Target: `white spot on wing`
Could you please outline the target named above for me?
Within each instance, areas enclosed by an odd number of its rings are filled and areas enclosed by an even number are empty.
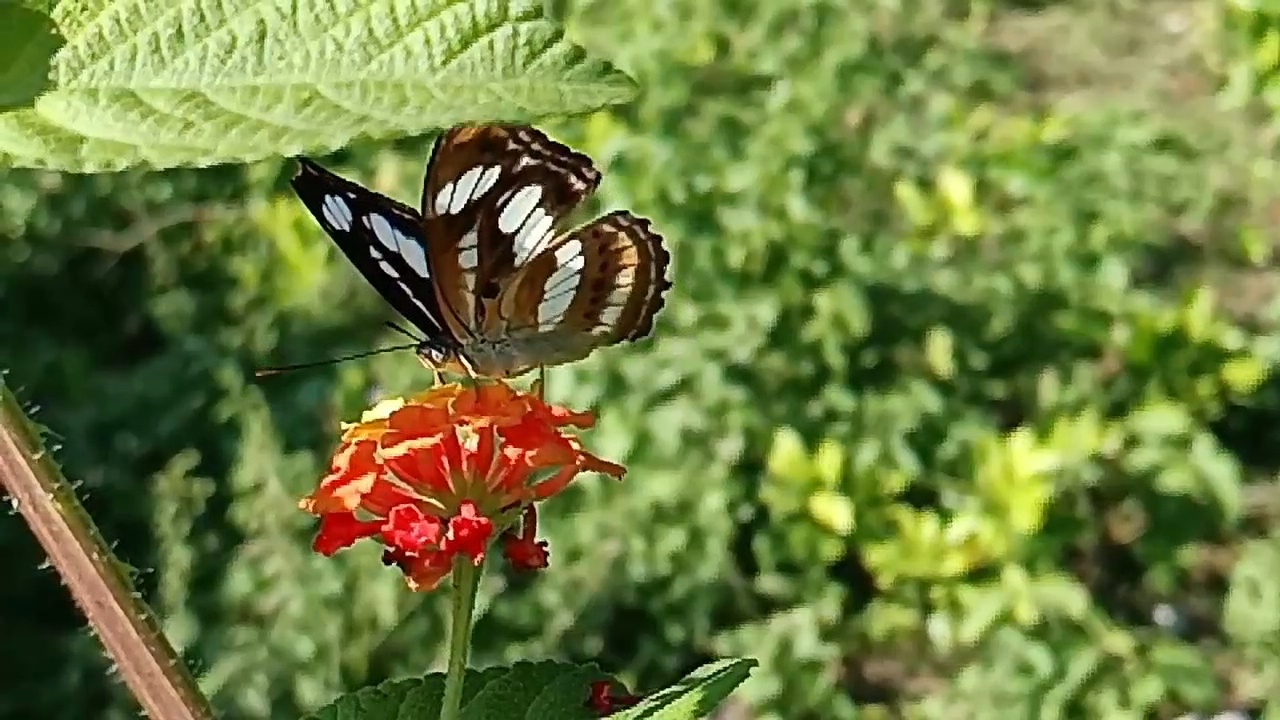
[[[440,188],[434,200],[434,208],[438,216],[447,213],[450,205],[454,189],[453,182],[449,182]]]
[[[475,189],[484,169],[478,166],[471,168],[458,179],[448,209],[448,213],[455,214],[461,212],[472,198]]]
[[[541,328],[545,328],[559,323],[568,309],[573,297],[569,292],[545,299],[538,305],[538,321]]]
[[[555,249],[554,253],[557,263],[555,270],[549,275],[544,286],[544,297],[556,295],[563,293],[571,296],[576,290],[581,278],[580,273],[585,265],[585,259],[579,254],[582,248],[580,240],[570,240]]]
[[[399,248],[396,239],[397,231],[386,218],[380,215],[369,215],[368,222],[376,237],[383,245],[394,252],[398,252]]]
[[[393,226],[386,218],[379,215],[369,216],[370,226],[378,240],[388,249],[400,255],[403,260],[419,275],[424,278],[429,277],[429,271],[423,246],[415,239],[406,235]]]
[[[571,292],[576,288],[578,275],[570,269],[557,268],[548,279],[544,287],[544,297],[556,294],[560,292]]]
[[[460,243],[460,248],[465,249],[469,247],[477,247],[479,240],[478,227],[474,227],[466,233],[465,233]]]
[[[511,233],[517,230],[534,209],[542,194],[542,188],[537,185],[529,185],[521,188],[506,202],[498,218],[498,225],[500,230],[505,233]]]
[[[476,268],[478,264],[478,230],[474,228],[463,237],[459,247],[461,251],[459,255],[459,264],[463,270]]]
[[[608,306],[601,312],[600,322],[611,329],[617,322],[622,312],[622,307],[616,306]]]
[[[473,198],[479,198],[494,186],[499,178],[501,173],[501,168],[498,166],[490,166],[483,174],[472,194]]]
[[[401,255],[414,271],[424,278],[428,278],[430,274],[424,249],[420,243],[413,239],[401,236],[404,240]]]
[[[404,281],[398,281],[398,284],[408,298],[422,311],[424,316],[438,328],[442,329],[440,323],[431,313],[425,304],[416,297]]]
[[[554,219],[541,208],[536,208],[522,226],[514,241],[514,263],[517,267],[526,263],[541,250],[545,243],[551,236],[550,230]]]
[[[379,259],[379,268],[387,275],[393,278],[398,278],[399,274],[396,269],[384,260]]]
[[[353,215],[346,201],[338,195],[327,195],[324,199],[322,206],[322,214],[325,220],[332,226],[344,232],[350,231]]]
[[[582,246],[581,241],[572,238],[555,249],[554,254],[558,265],[563,265],[576,257],[579,261],[577,267],[580,269],[583,265],[581,256]]]
[[[538,307],[538,321],[540,330],[548,332],[561,322],[575,295],[581,280],[581,271],[585,265],[585,258],[580,254],[583,248],[579,240],[570,240],[554,250],[557,265],[546,281],[543,288],[543,297]]]

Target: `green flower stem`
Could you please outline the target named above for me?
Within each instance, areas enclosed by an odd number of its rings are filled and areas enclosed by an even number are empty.
[[[458,720],[461,714],[462,689],[467,667],[475,602],[483,566],[475,566],[469,558],[460,555],[455,558],[452,573],[451,606],[452,620],[449,641],[449,657],[441,710],[440,720]]]

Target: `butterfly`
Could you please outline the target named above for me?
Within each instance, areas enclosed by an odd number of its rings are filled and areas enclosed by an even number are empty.
[[[534,368],[577,361],[598,348],[648,336],[671,284],[666,275],[671,257],[649,221],[624,210],[611,212],[573,229],[563,230],[566,217],[594,192],[602,176],[590,159],[526,125],[455,126],[438,137],[427,165],[419,211],[343,178],[304,158],[291,184],[301,201],[356,268],[385,300],[423,334],[415,349],[421,362],[434,370],[497,378],[517,376]]]

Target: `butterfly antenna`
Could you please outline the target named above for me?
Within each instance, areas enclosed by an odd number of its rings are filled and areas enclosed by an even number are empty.
[[[416,342],[412,344],[405,344],[372,350],[325,360],[259,369],[254,372],[255,377],[266,377],[296,370],[333,365],[348,361],[401,350],[416,348],[420,344]]]
[[[384,325],[413,340],[419,344],[424,340],[402,326],[393,321],[386,321]]]

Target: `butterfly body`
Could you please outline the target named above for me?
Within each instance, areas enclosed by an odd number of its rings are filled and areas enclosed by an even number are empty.
[[[427,355],[419,354],[425,365],[459,374],[466,374],[496,378],[504,378],[520,374],[540,364],[556,364],[539,361],[546,355],[539,352],[536,346],[522,347],[505,338],[488,339],[483,338],[460,347],[440,362],[429,351]]]
[[[601,178],[591,160],[528,126],[485,125],[454,128],[439,137],[428,165],[419,211],[336,176],[304,159],[292,187],[343,252],[386,300],[425,335],[416,353],[431,368],[494,378],[515,376],[539,366],[560,364],[584,358],[596,348],[646,337],[671,283],[664,277],[671,257],[648,221],[625,211],[614,211],[566,233],[559,228],[567,216],[593,192]]]

